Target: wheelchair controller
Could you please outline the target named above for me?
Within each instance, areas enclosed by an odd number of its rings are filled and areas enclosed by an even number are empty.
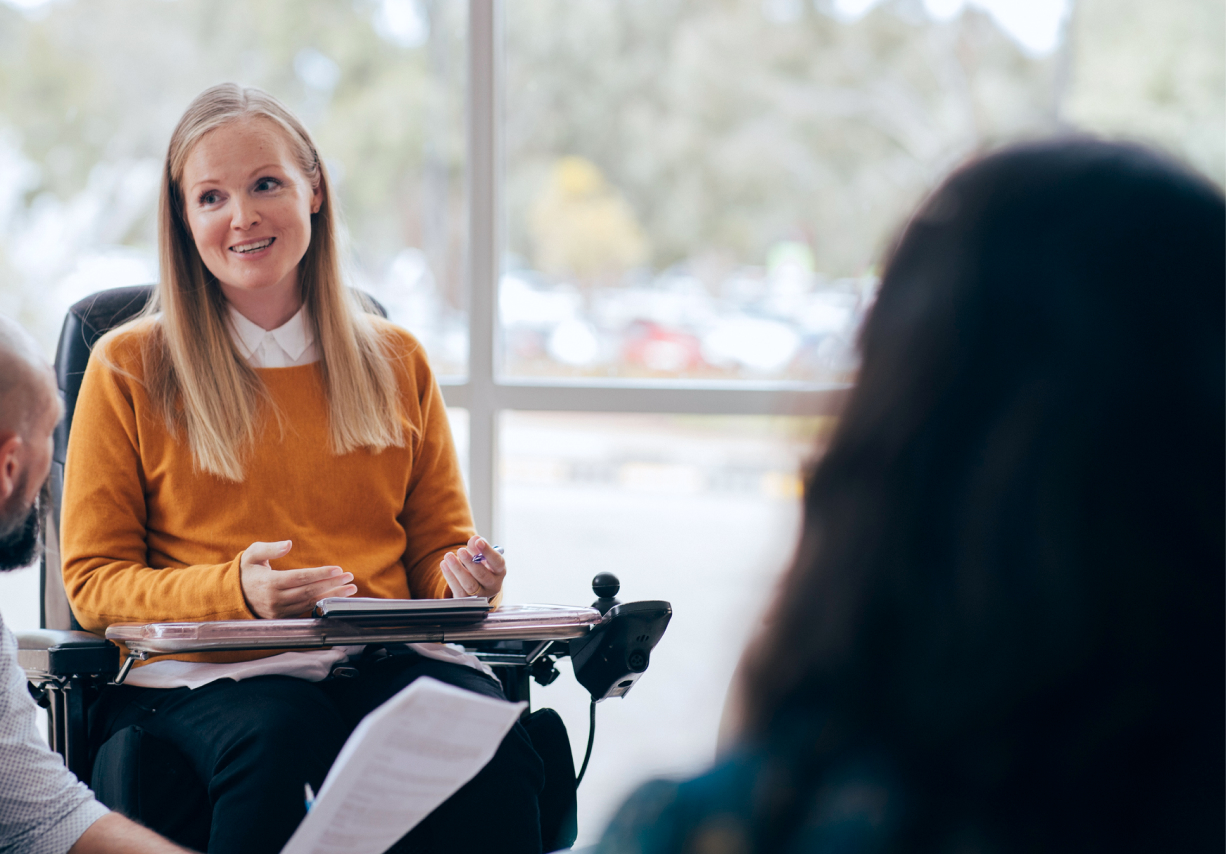
[[[647,669],[652,651],[663,635],[672,616],[670,602],[655,600],[622,603],[615,597],[620,588],[619,580],[612,573],[600,573],[593,579],[592,588],[598,598],[592,606],[603,614],[602,620],[591,628],[587,635],[570,641],[569,653],[577,681],[588,690],[594,703],[626,695]]]

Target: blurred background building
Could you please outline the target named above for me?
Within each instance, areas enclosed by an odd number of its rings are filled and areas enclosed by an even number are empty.
[[[737,658],[792,548],[801,476],[830,430],[841,391],[856,376],[855,333],[875,294],[877,263],[904,216],[949,169],[976,152],[1006,141],[1072,131],[1127,137],[1161,146],[1223,186],[1225,178],[1225,9],[1222,0],[518,0],[500,7],[483,0],[0,0],[0,311],[33,330],[50,355],[66,308],[94,290],[156,280],[155,209],[164,148],[183,107],[205,87],[227,79],[266,88],[287,102],[310,126],[337,186],[348,227],[351,277],[423,341],[444,384],[479,519],[508,547],[510,601],[586,602],[593,573],[611,569],[623,579],[626,598],[671,598],[677,614],[648,674],[626,700],[601,705],[593,764],[581,791],[581,841],[592,839],[623,795],[647,773],[687,773],[711,759],[725,690]],[[17,629],[37,625],[37,578],[22,572],[0,580],[0,612]],[[473,68],[487,68],[501,93],[494,136],[466,133],[474,113]],[[567,675],[535,697],[560,709],[581,749],[587,725],[584,696]],[[495,273],[477,274],[470,225],[493,222]],[[475,149],[497,164],[494,191],[475,198],[467,181]],[[491,23],[496,51],[473,64],[474,14]],[[1181,299],[1181,281],[1156,281],[1156,300]]]

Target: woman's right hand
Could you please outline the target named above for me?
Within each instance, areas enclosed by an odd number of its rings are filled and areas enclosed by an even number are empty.
[[[318,600],[328,597],[348,597],[357,593],[357,587],[352,584],[353,575],[336,566],[281,570],[271,568],[269,560],[286,556],[292,548],[292,542],[288,540],[274,543],[255,542],[244,551],[240,559],[241,587],[249,607],[259,618],[272,619],[301,617],[310,612]]]

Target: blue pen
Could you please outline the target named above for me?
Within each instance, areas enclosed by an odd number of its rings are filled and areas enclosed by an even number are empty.
[[[309,783],[304,783],[305,797],[305,807],[308,812],[312,809],[315,799],[315,795]]]
[[[480,553],[472,557],[472,562],[477,563],[484,562],[486,558],[484,554]],[[496,545],[497,546],[492,546],[493,550],[497,552],[501,555],[504,553],[503,547]]]

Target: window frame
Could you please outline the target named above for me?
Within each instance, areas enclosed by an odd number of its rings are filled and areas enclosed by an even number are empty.
[[[465,285],[469,300],[469,352],[467,377],[439,380],[446,405],[468,410],[470,501],[477,529],[488,537],[502,539],[499,514],[500,472],[499,418],[507,410],[537,411],[727,415],[837,415],[852,386],[791,381],[765,382],[527,379],[500,376],[496,362],[498,346],[497,302],[503,234],[501,188],[502,166],[503,0],[468,0],[466,111],[466,166],[468,237],[465,253]]]

